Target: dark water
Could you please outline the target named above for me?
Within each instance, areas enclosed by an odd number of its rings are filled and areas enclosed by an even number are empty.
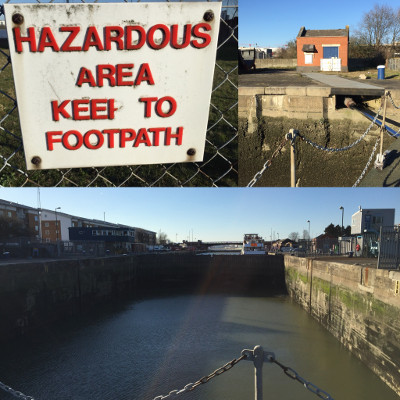
[[[303,377],[331,394],[334,399],[399,400],[395,394],[305,312],[286,297],[274,298],[250,297],[186,295],[134,301],[123,307],[109,309],[82,321],[53,327],[40,336],[23,343],[2,343],[0,358],[0,381],[37,399],[64,400],[92,400],[145,400],[167,394],[170,390],[183,388],[187,384],[207,375],[230,360],[239,357],[242,349],[262,345],[264,350],[273,351],[280,362],[293,368]],[[241,360],[235,367],[189,393],[179,396],[180,399],[218,399],[241,400],[254,398],[253,363]],[[299,383],[289,378],[275,364],[263,364],[264,399],[318,399]],[[0,399],[13,399],[0,389]]]

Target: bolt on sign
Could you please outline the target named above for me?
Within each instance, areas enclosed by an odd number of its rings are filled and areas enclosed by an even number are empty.
[[[203,161],[203,159],[221,10],[221,2],[181,3],[21,4],[5,4],[5,13],[27,169],[42,169]]]

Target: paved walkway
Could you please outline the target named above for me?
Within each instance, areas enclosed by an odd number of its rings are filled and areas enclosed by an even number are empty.
[[[389,154],[389,164],[382,170],[372,168],[363,179],[360,183],[359,187],[400,187],[400,137],[387,149],[390,153]],[[374,162],[376,158],[376,154],[374,160]]]
[[[303,73],[304,76],[328,86],[332,88],[331,93],[337,95],[373,95],[371,96],[379,95],[377,96],[383,95],[384,89],[381,87],[353,80],[346,79],[335,75],[328,75],[320,73]]]

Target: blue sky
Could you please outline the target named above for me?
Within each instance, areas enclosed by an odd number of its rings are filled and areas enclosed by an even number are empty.
[[[261,47],[280,47],[297,36],[301,26],[311,29],[333,29],[344,28],[349,25],[351,34],[358,26],[364,14],[372,9],[374,4],[387,5],[398,8],[400,4],[399,0],[389,0],[381,2],[374,0],[337,0],[333,1],[307,0],[302,2],[291,0],[276,1],[268,0],[258,0],[246,1],[242,0],[239,5],[239,45],[247,46],[251,43],[253,47],[256,43]]]
[[[323,233],[324,228],[332,222],[336,225],[341,225],[341,215],[340,206],[344,206],[344,225],[351,225],[351,215],[355,213],[360,205],[364,208],[396,208],[396,223],[400,223],[400,192],[399,188],[268,188],[99,188],[40,188],[41,207],[53,210],[57,207],[61,207],[61,212],[89,218],[103,220],[105,212],[106,221],[140,227],[158,232],[160,230],[166,233],[170,239],[181,241],[193,235],[194,239],[207,241],[216,240],[242,240],[244,233],[257,233],[269,240],[271,235],[282,238],[287,236],[292,232],[297,232],[302,236],[304,230],[308,230],[307,220],[310,220],[311,236]],[[0,188],[0,198],[37,208],[38,188]]]

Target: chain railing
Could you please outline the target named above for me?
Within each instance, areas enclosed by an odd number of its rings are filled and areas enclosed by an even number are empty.
[[[0,389],[19,399],[26,400],[34,400],[34,398],[30,396],[28,396],[20,392],[15,390],[1,382],[0,383]]]
[[[223,0],[222,8],[224,12],[220,21],[220,31],[206,138],[204,162],[124,166],[120,167],[56,169],[52,170],[30,171],[26,169],[22,139],[19,123],[17,101],[14,88],[11,62],[5,39],[0,40],[0,186],[29,186],[108,186],[112,187],[129,186],[237,186],[238,173],[237,168],[237,111],[238,99],[237,88],[238,4],[238,0]],[[7,0],[6,3],[13,3],[15,0]],[[35,0],[38,4],[42,0]]]
[[[274,363],[279,366],[288,377],[297,381],[303,385],[307,389],[321,398],[327,400],[334,400],[331,396],[311,382],[304,379],[293,369],[284,365],[276,360],[274,352],[265,352],[262,347],[258,345],[252,350],[246,349],[242,350],[240,357],[232,360],[208,375],[203,377],[194,383],[190,383],[180,390],[172,390],[166,396],[161,395],[154,398],[153,400],[162,400],[174,398],[188,392],[192,391],[201,385],[207,383],[212,379],[226,372],[243,360],[253,361],[255,369],[255,400],[262,400],[262,367],[264,362]],[[0,382],[0,388],[10,394],[17,398],[25,400],[34,400],[34,398],[23,394]]]
[[[333,153],[343,152],[351,149],[361,142],[367,135],[375,124],[381,112],[381,108],[380,107],[375,116],[370,124],[366,130],[359,138],[349,145],[341,148],[332,148],[320,145],[312,141],[303,135],[296,131],[296,135],[293,139],[289,134],[285,134],[284,138],[279,144],[272,155],[264,164],[261,170],[255,174],[252,180],[248,183],[247,187],[251,187],[255,185],[262,175],[271,165],[274,158],[279,154],[280,154],[283,148],[289,140],[294,147],[296,136],[309,145],[318,150]],[[371,163],[374,154],[375,154],[380,138],[378,137],[372,152],[362,173],[353,186],[354,187],[358,186],[358,185],[365,175]]]
[[[264,362],[274,363],[279,366],[288,377],[297,381],[303,385],[307,389],[319,397],[326,400],[334,400],[329,394],[312,383],[304,379],[293,369],[284,365],[276,360],[274,353],[264,351],[262,347],[258,345],[252,350],[246,349],[242,350],[241,355],[238,359],[234,359],[207,376],[200,379],[195,383],[190,383],[180,390],[174,390],[164,396],[157,396],[152,400],[163,400],[175,397],[193,390],[202,384],[206,383],[213,378],[229,370],[242,360],[253,361],[255,369],[255,400],[262,400],[263,396],[262,391],[262,367]]]
[[[266,161],[263,166],[261,170],[255,174],[253,178],[246,187],[253,187],[262,176],[263,174],[272,164],[273,159],[277,157],[281,152],[281,151],[287,142],[288,138],[287,140],[286,134],[284,138],[280,143],[272,155],[271,158]]]
[[[381,110],[381,108],[379,108],[379,109],[373,120],[369,126],[364,133],[364,134],[359,137],[356,141],[349,145],[342,148],[330,148],[319,145],[306,138],[305,136],[300,135],[298,136],[308,144],[317,149],[320,150],[328,152],[340,152],[349,150],[353,147],[355,146],[363,140],[370,131],[375,124],[376,121],[380,114]]]
[[[397,109],[400,109],[400,106],[397,106],[394,102],[394,101],[390,92],[388,92],[388,96],[390,101],[391,101],[392,106]]]
[[[359,177],[353,185],[352,187],[354,188],[357,187],[365,175],[368,170],[371,163],[380,141],[380,137],[378,137],[376,141],[375,145],[367,162],[366,165],[363,170]]]

